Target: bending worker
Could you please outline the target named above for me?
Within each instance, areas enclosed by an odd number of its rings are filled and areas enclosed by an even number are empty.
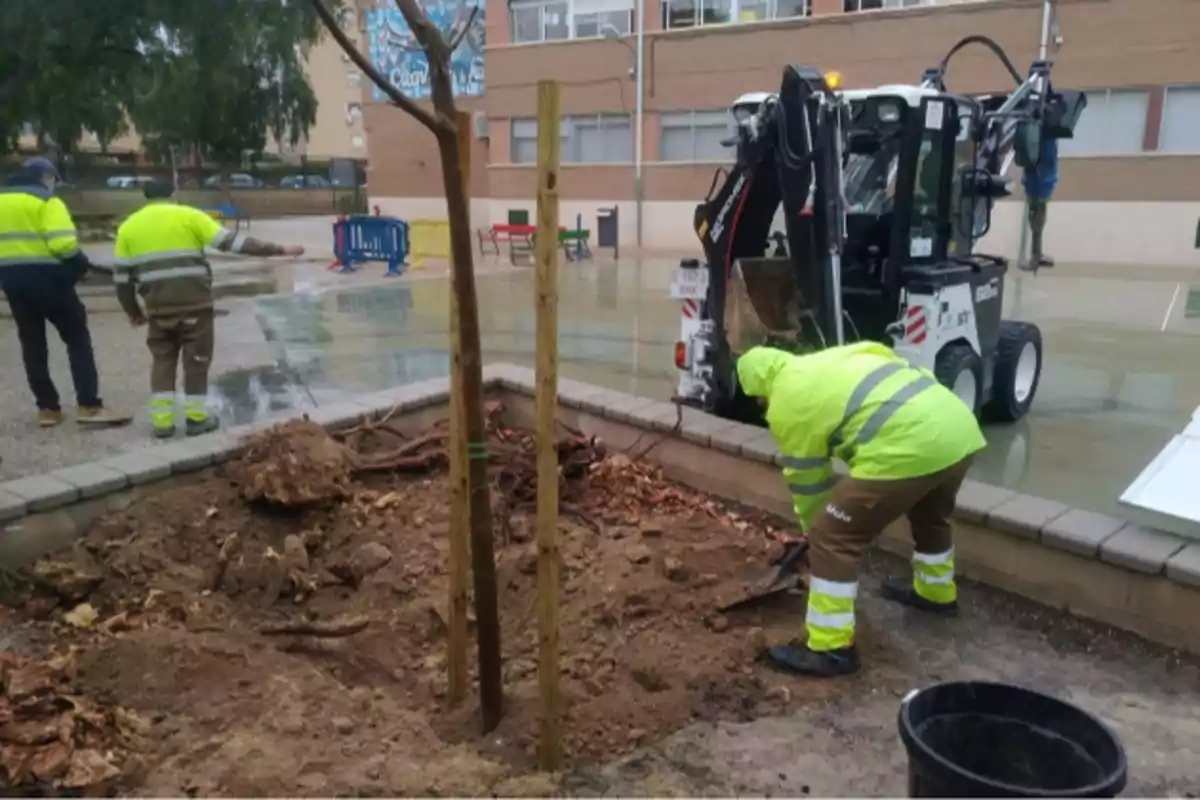
[[[973,455],[986,445],[973,411],[927,371],[914,368],[883,344],[863,342],[799,356],[769,347],[752,347],[737,361],[737,376],[743,393],[766,402],[766,420],[780,450],[796,514],[810,541],[811,579],[808,598],[805,643],[772,647],[767,655],[780,667],[795,673],[821,677],[851,673],[860,668],[855,641],[855,603],[860,563],[865,550],[889,523],[903,515],[909,519],[915,544],[911,580],[888,580],[883,587],[885,597],[917,609],[945,613],[957,612],[951,522],[956,496]],[[849,466],[849,477],[836,478],[830,458],[837,457]]]
[[[79,247],[75,226],[66,205],[53,194],[60,177],[52,162],[40,157],[27,160],[22,168],[0,191],[0,286],[6,295],[20,341],[27,380],[38,407],[38,423],[45,428],[56,426],[63,421],[58,392],[50,374],[46,322],[52,324],[65,344],[76,395],[78,423],[95,426],[127,424],[132,418],[105,408],[99,394],[98,375],[85,308],[76,291],[76,284],[86,276],[91,264]]]
[[[118,230],[115,247],[116,261],[114,276],[119,301],[134,326],[148,325],[147,344],[152,356],[150,414],[155,437],[168,438],[175,435],[176,367],[182,359],[185,406],[186,432],[190,437],[217,429],[220,421],[207,408],[208,374],[214,349],[214,300],[211,269],[204,254],[205,247],[252,256],[302,256],[303,246],[283,246],[232,233],[202,210],[174,202],[174,187],[155,181],[143,189],[149,203],[126,219]],[[144,313],[137,301],[139,293],[145,306]]]

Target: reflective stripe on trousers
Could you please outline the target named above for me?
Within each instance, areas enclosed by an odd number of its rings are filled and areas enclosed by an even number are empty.
[[[167,429],[174,426],[175,408],[175,393],[156,393],[151,396],[149,404],[151,421],[154,428],[161,429]]]
[[[186,420],[193,422],[202,422],[208,419],[209,414],[207,408],[207,397],[203,395],[186,395],[184,405]]]
[[[858,582],[838,582],[812,577],[809,589],[806,618],[807,646],[815,652],[841,649],[849,647],[854,643],[855,621],[854,603],[857,594]]]
[[[913,578],[913,588],[917,595],[933,603],[948,604],[956,602],[957,598],[956,582],[954,576],[954,552],[952,548],[946,552],[937,554],[927,554],[914,551],[912,558]]]
[[[174,426],[176,394],[163,392],[153,394],[149,404],[152,423],[156,428],[169,428]],[[184,400],[185,419],[192,422],[202,422],[208,419],[207,396],[201,395],[185,395]]]

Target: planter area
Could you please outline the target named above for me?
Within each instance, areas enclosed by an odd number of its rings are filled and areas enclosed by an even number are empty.
[[[0,518],[8,520],[0,565],[24,564],[25,580],[8,589],[0,707],[0,782],[13,791],[122,791],[143,794],[545,794],[558,785],[533,774],[537,714],[534,499],[532,372],[497,364],[487,370],[492,485],[507,708],[500,730],[481,738],[474,706],[445,709],[447,497],[444,448],[446,380],[427,381],[320,410],[303,419],[159,447],[0,485]],[[792,522],[773,444],[765,431],[571,381],[560,382],[561,606],[565,749],[573,766],[605,764],[696,720],[745,722],[836,699],[841,683],[781,680],[754,659],[763,646],[794,637],[804,606],[799,595],[750,612],[716,613],[776,553]],[[963,489],[956,545],[965,575],[1178,648],[1200,653],[1200,544],[982,485]],[[888,655],[863,636],[868,667],[889,672]],[[906,534],[900,528],[884,536],[883,547],[902,553]]]

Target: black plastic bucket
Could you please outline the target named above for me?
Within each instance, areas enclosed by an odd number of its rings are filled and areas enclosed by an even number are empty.
[[[909,758],[909,797],[1114,797],[1124,789],[1128,775],[1125,751],[1113,731],[1094,716],[1073,705],[1041,693],[1011,685],[986,682],[946,682],[910,693],[901,704],[898,721],[900,734]]]

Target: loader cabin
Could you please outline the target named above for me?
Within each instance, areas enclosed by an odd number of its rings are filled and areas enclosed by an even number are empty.
[[[913,85],[889,85],[867,89],[839,91],[838,95],[849,103],[849,119],[845,129],[844,190],[846,205],[846,237],[842,258],[842,291],[847,312],[852,316],[859,337],[887,341],[886,327],[894,321],[899,289],[912,278],[911,270],[928,270],[951,256],[969,254],[973,241],[987,231],[988,209],[961,202],[962,174],[974,168],[975,144],[971,133],[983,113],[977,101]],[[751,92],[738,98],[729,108],[736,124],[757,133],[759,107],[776,95]]]

